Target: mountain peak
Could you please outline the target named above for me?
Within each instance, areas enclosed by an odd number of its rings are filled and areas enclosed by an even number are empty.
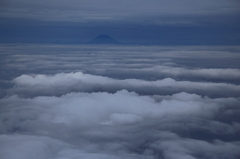
[[[102,34],[98,36],[88,42],[88,44],[122,44],[120,42],[110,36],[105,34]]]

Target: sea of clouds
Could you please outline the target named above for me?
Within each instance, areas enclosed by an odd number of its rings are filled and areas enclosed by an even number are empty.
[[[234,46],[186,46],[182,47],[144,46],[112,46],[76,45],[0,45],[0,92],[0,159],[97,159],[197,159],[240,159],[240,47]]]

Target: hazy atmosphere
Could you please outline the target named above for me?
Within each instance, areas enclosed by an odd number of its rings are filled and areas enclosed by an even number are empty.
[[[7,159],[183,159],[240,159],[240,34],[239,11],[240,3],[236,0],[204,0],[200,1],[188,0],[151,0],[147,1],[139,0],[126,1],[108,0],[68,0],[44,0],[40,1],[26,0],[2,0],[0,4],[0,159]]]
[[[146,44],[169,45],[197,45],[201,44],[208,45],[240,45],[240,2],[237,0],[183,0],[151,0],[146,2],[145,0],[89,0],[44,0],[40,1],[26,0],[2,0],[0,4],[0,33],[1,37],[0,42],[7,43],[53,43],[82,44],[87,42],[100,34],[107,34],[119,40],[125,44]]]

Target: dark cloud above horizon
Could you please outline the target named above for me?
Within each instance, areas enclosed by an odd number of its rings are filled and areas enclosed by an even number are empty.
[[[50,1],[37,1],[23,0],[21,1],[12,0],[8,1],[4,1],[1,10],[1,17],[24,18],[52,21],[60,21],[81,22],[85,23],[90,22],[127,22],[130,24],[135,22],[145,24],[151,23],[156,25],[169,24],[173,25],[176,24],[188,24],[201,23],[201,17],[208,17],[213,18],[217,16],[223,17],[236,16],[239,12],[239,6],[236,0],[214,0],[210,1],[204,0],[200,1],[184,0],[180,1],[174,0],[167,1],[159,0],[152,0],[148,1],[140,0],[130,1],[124,0],[120,1],[114,0],[84,0],[78,1],[74,0],[66,1],[63,0],[59,1],[54,0]],[[194,18],[199,17],[195,21],[190,17]]]
[[[107,34],[114,37],[122,43],[131,44],[190,45],[204,44],[215,45],[235,45],[239,44],[240,38],[240,24],[238,19],[240,18],[239,3],[237,0],[213,0],[209,1],[205,0],[200,1],[186,0],[179,1],[175,0],[163,1],[165,0],[152,0],[148,1],[140,0],[134,0],[130,1],[124,0],[119,1],[115,0],[83,0],[79,1],[75,0],[66,1],[62,0],[58,1],[54,0],[49,1],[13,0],[2,1],[0,9],[0,42],[5,43],[71,43],[78,44],[87,42],[100,34]]]

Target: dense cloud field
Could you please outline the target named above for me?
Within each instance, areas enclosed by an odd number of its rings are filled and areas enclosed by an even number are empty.
[[[0,158],[5,159],[106,159],[197,159],[240,159],[240,47],[234,46],[177,46],[173,47],[153,46],[115,46],[73,45],[2,45],[0,47],[0,97]]]

